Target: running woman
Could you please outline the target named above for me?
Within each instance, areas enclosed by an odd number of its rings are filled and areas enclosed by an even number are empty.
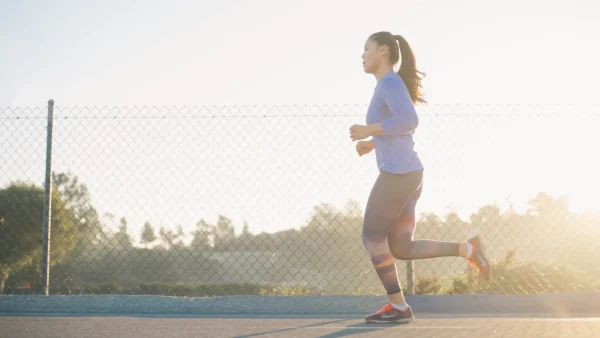
[[[413,239],[416,223],[415,207],[422,191],[424,166],[414,148],[413,133],[420,123],[414,105],[425,102],[420,91],[422,73],[417,70],[415,57],[408,43],[403,37],[386,32],[376,32],[367,39],[362,57],[364,71],[375,76],[377,83],[366,116],[366,125],[353,125],[350,129],[351,141],[357,141],[356,150],[360,157],[374,150],[379,173],[368,198],[363,221],[362,240],[378,276],[386,292],[389,301],[381,310],[365,317],[366,322],[386,323],[391,322],[409,322],[415,319],[411,307],[407,304],[399,283],[394,259],[413,260],[440,257],[463,257],[479,270],[485,281],[491,278],[491,269],[485,254],[482,238],[478,235],[463,243]],[[401,60],[401,65],[397,74],[393,67]],[[360,141],[371,136],[371,140]]]

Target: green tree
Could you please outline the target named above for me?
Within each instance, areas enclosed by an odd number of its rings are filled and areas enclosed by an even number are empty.
[[[142,245],[146,245],[150,244],[156,240],[157,238],[155,234],[155,230],[149,222],[145,222],[142,230],[141,235],[140,241]]]
[[[192,237],[191,247],[195,249],[204,250],[210,246],[210,237],[214,232],[214,226],[209,224],[203,219],[202,219],[196,223],[196,230],[192,232],[193,239]]]
[[[217,222],[214,235],[215,243],[215,248],[219,251],[225,251],[228,249],[228,245],[235,239],[235,233],[234,226],[231,220],[224,216],[220,215]]]
[[[77,251],[83,254],[89,251],[94,252],[94,247],[102,244],[102,242],[108,240],[105,232],[105,228],[100,219],[98,212],[92,205],[87,186],[79,181],[78,177],[70,173],[53,173],[53,183],[54,187],[61,195],[64,202],[64,206],[73,210],[75,223],[78,229]]]
[[[563,216],[569,213],[568,200],[566,196],[561,196],[557,199],[550,195],[551,194],[541,192],[537,194],[535,198],[529,200],[528,204],[530,206],[527,211],[527,214],[533,215],[537,215],[542,217],[555,218],[560,215]]]
[[[161,227],[159,231],[159,235],[164,247],[169,250],[174,249],[180,249],[184,247],[183,242],[184,233],[181,225],[178,225],[176,233],[172,230]]]
[[[439,216],[433,213],[428,212],[424,212],[420,214],[420,218],[417,223],[416,232],[416,237],[421,238],[441,240],[442,239],[446,239],[442,234],[440,230],[444,227],[444,223]]]
[[[113,237],[112,240],[112,248],[119,250],[130,250],[133,246],[132,241],[130,236],[127,232],[127,226],[128,228],[127,220],[123,217],[120,219],[119,230]]]
[[[40,264],[42,255],[42,242],[43,234],[42,230],[44,202],[44,192],[43,188],[22,183],[13,183],[4,189],[0,190],[0,247],[0,295],[3,291],[4,283],[10,275],[34,264]],[[76,244],[78,231],[74,221],[74,211],[67,207],[60,193],[53,189],[51,195],[51,251],[50,264],[53,266],[65,260]]]
[[[468,236],[469,224],[461,219],[457,213],[452,212],[446,215],[446,219],[443,223],[442,230],[442,235],[444,240],[451,241],[464,241],[467,234]]]
[[[242,235],[246,236],[250,234],[249,230],[249,226],[247,222],[248,221],[244,221],[244,223],[242,231]]]

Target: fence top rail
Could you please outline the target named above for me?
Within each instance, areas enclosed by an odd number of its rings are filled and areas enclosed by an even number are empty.
[[[151,106],[54,106],[55,118],[62,119],[89,118],[222,118],[228,117],[247,118],[281,117],[285,118],[296,117],[353,117],[364,116],[368,105],[364,104],[293,104],[291,105],[231,105]],[[427,116],[445,116],[454,117],[477,116],[485,117],[494,116],[522,117],[585,116],[600,117],[600,104],[589,105],[559,104],[435,104],[417,107],[420,115]],[[48,106],[43,107],[12,107],[0,108],[0,119],[37,119],[46,117]]]

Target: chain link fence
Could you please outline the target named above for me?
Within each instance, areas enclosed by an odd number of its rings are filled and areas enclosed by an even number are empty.
[[[159,107],[82,108],[54,107],[52,143],[49,293],[70,295],[93,293],[143,294],[206,296],[241,294],[274,295],[325,294],[384,294],[361,240],[362,210],[377,174],[373,153],[359,158],[347,131],[352,124],[364,124],[365,105],[321,106],[163,108]],[[423,195],[417,207],[419,215],[415,238],[464,241],[475,233],[482,233],[495,270],[492,282],[482,282],[464,258],[441,258],[398,263],[398,275],[405,291],[423,294],[482,293],[514,294],[600,291],[599,245],[600,239],[600,217],[594,192],[600,189],[595,147],[600,143],[600,107],[459,105],[420,108],[420,126],[415,135],[416,147],[426,167]],[[0,111],[0,279],[4,294],[44,293],[44,202],[48,121],[46,108],[7,108]]]

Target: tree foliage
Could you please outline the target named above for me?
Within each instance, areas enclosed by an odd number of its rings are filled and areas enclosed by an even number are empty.
[[[214,220],[199,219],[188,235],[180,224],[153,225],[149,220],[140,225],[142,230],[134,237],[140,239],[140,246],[134,245],[130,232],[131,224],[122,216],[117,232],[110,232],[100,221],[84,186],[74,177],[60,173],[57,177],[56,209],[70,210],[71,214],[65,214],[57,222],[70,220],[73,235],[77,238],[75,250],[69,251],[69,245],[63,245],[66,259],[52,268],[52,283],[82,289],[90,285],[107,283],[123,287],[148,283],[185,283],[192,285],[211,283],[251,283],[263,285],[309,285],[317,291],[342,292],[357,290],[364,292],[380,292],[381,286],[361,240],[363,211],[355,201],[349,201],[342,211],[327,203],[315,205],[304,226],[296,229],[286,229],[273,233],[252,233],[248,221],[238,226],[226,215],[220,215]],[[420,213],[415,238],[454,241],[464,241],[476,231],[484,234],[491,260],[507,259],[506,252],[518,252],[520,260],[537,263],[533,267],[559,262],[600,277],[595,258],[599,254],[597,244],[600,234],[600,215],[591,213],[577,214],[569,212],[567,200],[540,193],[529,202],[529,209],[522,215],[511,209],[504,211],[494,205],[484,205],[464,220],[455,212],[444,216],[427,212]],[[423,293],[441,292],[436,279],[462,272],[467,265],[464,260],[455,257],[416,262],[417,286]],[[20,244],[12,244],[20,250],[7,253],[24,264],[12,266],[14,272],[39,254],[29,247],[28,240],[41,238],[41,201],[31,204],[28,199],[13,200],[10,208],[21,208],[21,215],[30,210],[40,210],[35,218],[20,224],[33,224]],[[12,278],[15,283],[22,284],[38,278],[34,270],[24,269]],[[473,282],[462,277],[453,281],[452,293],[473,289]],[[13,232],[19,229],[13,218],[5,218],[1,230],[10,222]],[[400,280],[404,280],[402,262],[398,262]],[[513,268],[510,273],[515,276],[519,268]],[[513,266],[505,262],[499,266]]]
[[[22,183],[14,183],[0,191],[0,291],[5,281],[11,274],[31,265],[40,266],[42,254],[44,195],[44,188]],[[50,264],[55,265],[66,260],[77,242],[78,229],[75,222],[74,211],[65,202],[60,192],[53,189],[51,195],[51,205],[53,211],[51,215],[51,253]]]

